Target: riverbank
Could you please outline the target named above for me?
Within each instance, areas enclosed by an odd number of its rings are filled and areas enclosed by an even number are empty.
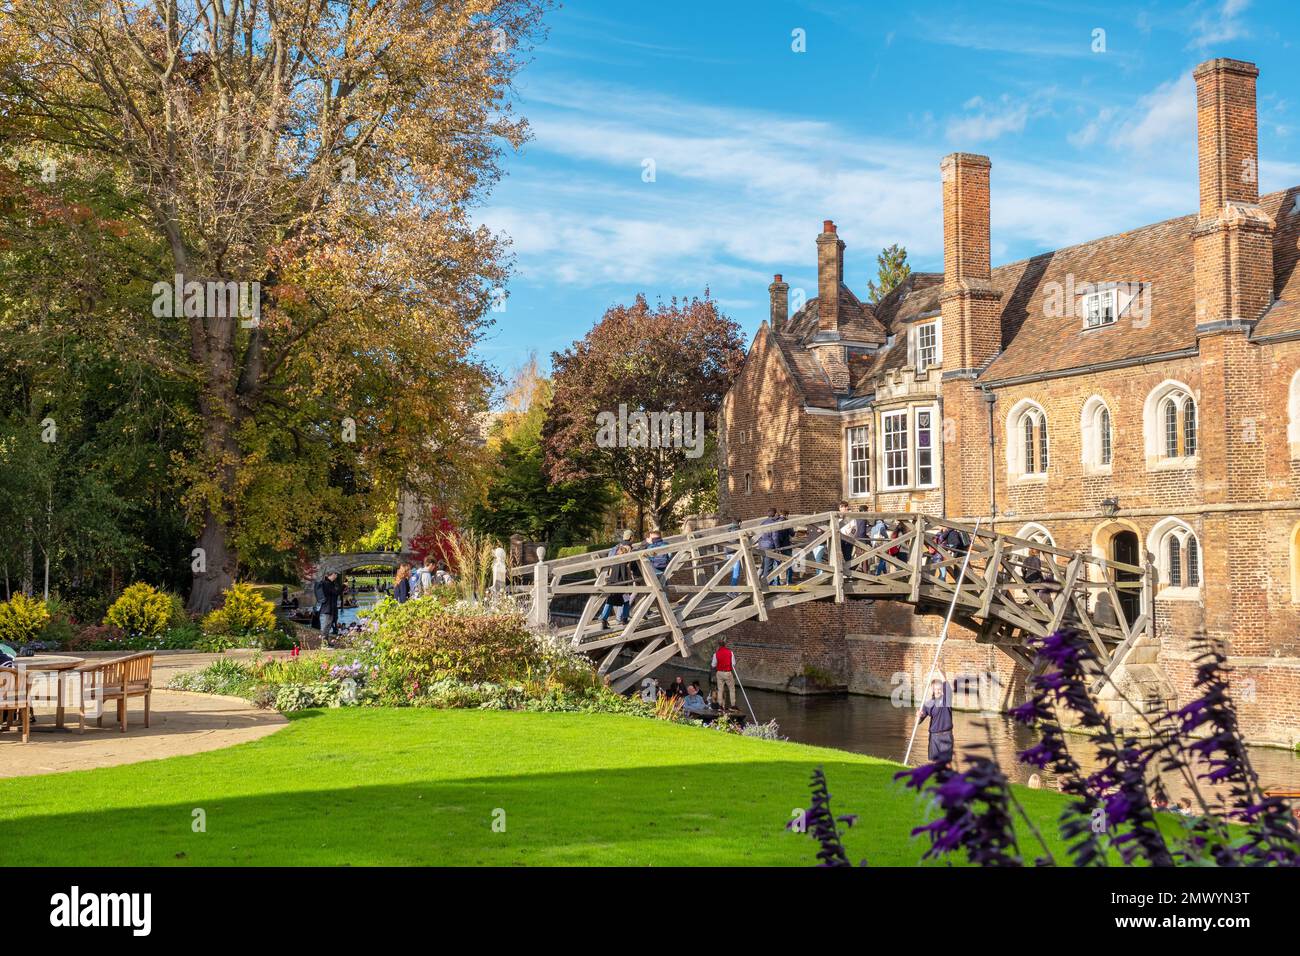
[[[926,845],[908,836],[924,819],[924,804],[892,782],[899,765],[862,755],[798,744],[756,740],[696,727],[615,715],[450,710],[349,708],[293,714],[289,726],[269,737],[220,751],[84,772],[0,780],[0,825],[6,833],[6,862],[12,865],[592,865],[638,866],[812,865],[816,848],[811,838],[783,830],[794,809],[808,806],[808,777],[815,766],[825,767],[836,812],[860,815],[845,839],[851,855],[877,866],[916,865]],[[1018,787],[1018,795],[1055,852],[1060,852],[1055,823],[1063,797]],[[204,832],[194,830],[197,810],[203,810]],[[1030,859],[1041,851],[1025,842]]]

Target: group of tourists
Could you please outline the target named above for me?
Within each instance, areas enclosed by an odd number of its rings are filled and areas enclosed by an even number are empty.
[[[606,557],[615,557],[641,551],[647,552],[646,560],[659,582],[663,583],[671,558],[660,531],[651,531],[641,544],[634,543],[635,534],[630,529],[624,531],[619,542],[609,549]],[[618,610],[618,623],[625,625],[629,622],[634,593],[618,591],[607,595],[598,616],[602,629],[608,626],[609,619],[614,610]],[[606,582],[610,586],[636,587],[643,582],[639,562],[622,562],[610,567]]]
[[[761,522],[755,544],[763,553],[761,573],[770,586],[792,585],[796,577],[817,571],[808,571],[800,556],[817,565],[827,564],[827,544],[817,541],[823,529],[810,527],[790,527],[788,510],[772,508]],[[846,568],[853,559],[856,541],[864,543],[876,552],[874,558],[858,564],[857,569],[877,575],[885,574],[892,566],[905,565],[910,559],[910,531],[901,520],[888,521],[882,516],[872,517],[864,505],[854,510],[847,501],[840,501],[838,510],[845,515],[839,527],[841,555]],[[934,529],[926,541],[925,564],[938,565],[935,572],[939,578],[956,581],[959,567],[971,545],[970,536],[958,528]],[[742,564],[738,560],[731,571],[732,586],[739,586]],[[1041,579],[1041,563],[1035,558],[1035,567]],[[796,539],[802,540],[796,557]],[[765,530],[767,526],[786,525]],[[898,543],[886,547],[891,540]]]
[[[431,556],[426,558],[421,566],[415,567],[409,562],[400,562],[392,583],[392,596],[399,603],[430,594],[435,587],[449,585],[455,583],[455,577],[447,568],[445,562],[437,561]]]
[[[703,690],[700,681],[686,681],[682,675],[677,675],[667,687],[662,687],[658,678],[648,677],[642,681],[640,695],[645,702],[650,703],[665,697],[680,701],[681,710],[685,715],[704,718],[712,718],[737,709],[735,666],[735,656],[724,637],[710,660],[710,671],[714,681],[711,689]]]

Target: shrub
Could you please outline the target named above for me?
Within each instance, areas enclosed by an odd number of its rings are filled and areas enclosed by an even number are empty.
[[[16,648],[37,640],[50,618],[49,612],[44,602],[28,597],[20,592],[13,595],[8,602],[0,603],[0,641]]]
[[[741,730],[742,736],[753,737],[768,740],[787,740],[785,736],[781,735],[777,720],[773,719],[765,723],[747,723]]]
[[[75,625],[82,625],[103,620],[110,604],[109,596],[98,587],[91,584],[61,586],[59,590],[60,601],[66,608],[71,619]]]
[[[162,633],[173,621],[176,606],[172,596],[157,590],[147,583],[138,582],[127,587],[109,609],[103,623],[117,627],[130,637],[151,637]]]
[[[248,638],[256,638],[259,642],[268,641],[272,647],[280,640],[277,634],[279,630],[273,604],[260,595],[252,585],[238,582],[225,591],[223,605],[206,616],[203,621],[203,632],[217,644],[225,643],[226,647],[240,645]]]
[[[278,711],[286,712],[319,707],[340,706],[338,682],[330,682],[309,685],[297,684],[287,684],[279,687],[275,696],[275,706]]]
[[[516,683],[546,671],[546,658],[542,648],[529,631],[521,617],[510,614],[462,614],[430,603],[423,615],[402,622],[401,626],[382,627],[377,640],[380,652],[380,671],[383,688],[390,693],[409,696],[438,681],[451,680],[463,683]]]
[[[250,698],[256,690],[256,681],[249,667],[237,661],[223,658],[214,662],[202,670],[179,674],[171,680],[168,686],[172,689]]]

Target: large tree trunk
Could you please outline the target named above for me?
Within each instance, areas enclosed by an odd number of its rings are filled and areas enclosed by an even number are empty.
[[[208,508],[205,512],[203,529],[198,542],[203,558],[202,571],[195,570],[187,609],[193,614],[202,614],[211,609],[218,598],[235,581],[236,556],[228,541],[228,530],[223,519]]]
[[[208,316],[197,321],[191,319],[192,353],[204,376],[199,397],[199,406],[205,430],[203,441],[204,461],[218,479],[223,494],[218,504],[209,499],[204,509],[203,527],[192,563],[193,581],[187,609],[194,614],[206,613],[234,581],[238,564],[237,550],[232,542],[233,516],[233,497],[241,451],[236,435],[243,413],[238,397],[239,374],[236,369],[234,329],[238,316]]]

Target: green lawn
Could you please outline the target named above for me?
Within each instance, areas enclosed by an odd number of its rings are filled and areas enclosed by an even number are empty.
[[[806,806],[808,773],[819,763],[827,769],[835,812],[860,815],[846,842],[855,861],[865,855],[873,865],[911,865],[925,847],[907,835],[923,812],[914,795],[891,782],[895,764],[841,751],[752,739],[634,717],[477,711],[357,708],[297,714],[288,728],[259,741],[209,753],[92,771],[0,780],[0,864],[116,865],[417,864],[476,865],[651,865],[812,864],[815,846],[810,837],[783,832],[792,808]],[[1018,790],[1020,796],[1049,837],[1062,799],[1051,792]],[[191,832],[194,809],[206,811],[206,833]],[[505,832],[493,832],[493,812],[505,810]]]

